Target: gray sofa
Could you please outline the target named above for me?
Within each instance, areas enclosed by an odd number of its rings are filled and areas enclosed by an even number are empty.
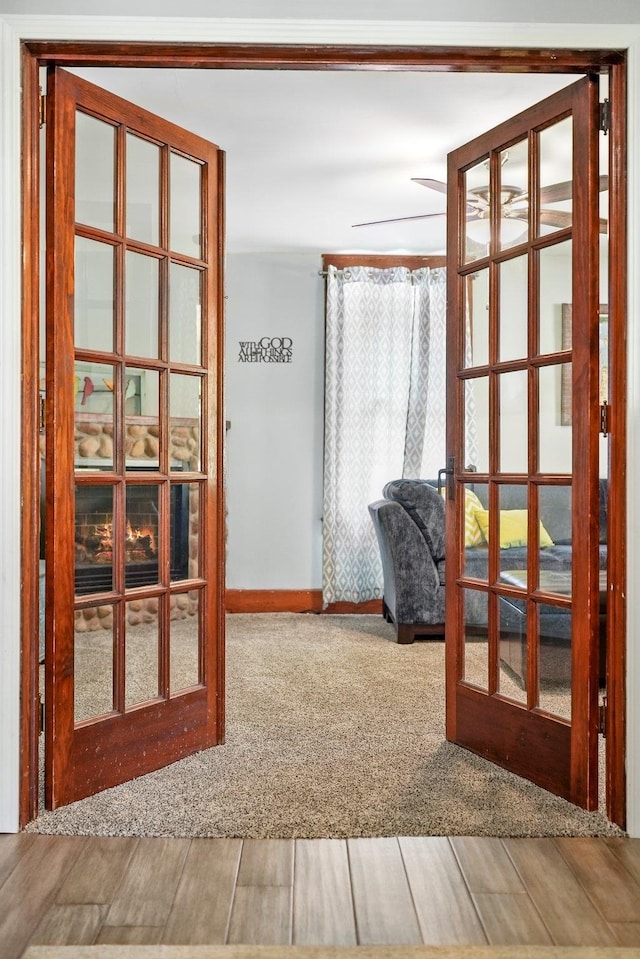
[[[410,643],[419,635],[444,635],[445,606],[444,521],[444,503],[434,480],[399,479],[385,485],[382,499],[370,504],[369,509],[380,547],[384,578],[383,611],[385,618],[396,626],[398,643]],[[540,550],[540,568],[545,571],[568,572],[571,568],[571,530],[570,487],[545,487],[539,516],[554,543]],[[565,612],[548,606],[546,616],[541,618],[541,634],[553,640],[567,639],[571,621]],[[465,611],[465,623],[483,630],[487,624],[487,595],[479,590],[468,590]],[[506,581],[518,586],[518,577],[509,579],[509,574],[527,568],[527,547],[516,547],[500,550],[500,567]],[[521,647],[524,628],[524,605],[516,601],[501,607],[501,629],[505,632],[512,630]],[[471,578],[487,579],[488,547],[484,544],[465,549],[465,575]],[[526,487],[512,485],[501,487],[500,509],[526,509]],[[600,568],[606,569],[606,513],[607,479],[600,481]],[[487,505],[487,485],[477,484],[471,487],[486,509]]]

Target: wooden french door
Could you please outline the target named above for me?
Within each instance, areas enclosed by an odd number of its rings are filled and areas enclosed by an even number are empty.
[[[450,154],[448,175],[448,381],[447,594],[447,738],[584,807],[597,806],[597,736],[600,573],[598,479],[599,390],[598,378],[599,242],[598,191],[607,185],[598,175],[598,82],[589,76]]]
[[[160,767],[224,739],[224,657],[222,503],[221,298],[223,155],[216,146],[58,68],[50,70],[47,95],[46,529],[45,801],[48,808],[60,806]]]

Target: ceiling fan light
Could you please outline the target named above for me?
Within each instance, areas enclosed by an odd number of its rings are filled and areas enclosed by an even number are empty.
[[[502,244],[508,244],[514,242],[526,234],[528,227],[525,221],[509,218],[501,218],[499,222],[500,230],[500,236]],[[488,245],[490,240],[490,222],[488,218],[480,218],[466,222],[466,235],[471,239],[481,244]]]

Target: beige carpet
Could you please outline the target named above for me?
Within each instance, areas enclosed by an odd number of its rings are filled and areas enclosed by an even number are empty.
[[[104,946],[31,946],[24,954],[23,959],[637,959],[640,955],[640,949],[616,947],[565,947],[519,946],[498,947],[482,946],[370,946],[344,947],[288,946],[137,946]]]
[[[228,616],[228,717],[226,745],[187,758],[159,771],[53,812],[43,812],[28,830],[62,834],[165,836],[233,836],[263,838],[387,836],[407,835],[568,836],[621,835],[600,813],[588,813],[450,743],[444,739],[444,643],[423,640],[409,646],[397,646],[391,628],[380,617],[273,614]]]

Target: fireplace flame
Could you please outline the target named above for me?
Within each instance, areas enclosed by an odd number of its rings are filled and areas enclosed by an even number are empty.
[[[76,561],[82,563],[111,563],[113,559],[113,522],[109,521],[98,524],[83,524],[76,530]],[[127,563],[145,562],[157,558],[157,531],[151,526],[134,526],[128,519],[125,530],[125,559]]]

